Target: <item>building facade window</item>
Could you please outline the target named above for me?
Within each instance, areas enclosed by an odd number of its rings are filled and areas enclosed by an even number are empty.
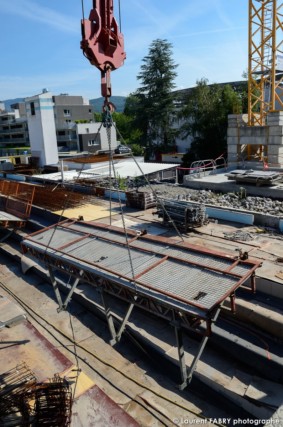
[[[64,116],[67,117],[71,115],[70,110],[68,109],[64,109]]]
[[[35,104],[36,103],[32,102],[30,104],[31,111],[31,115],[33,115],[34,117],[35,113]]]
[[[88,146],[94,146],[99,145],[95,139],[91,139],[93,140],[88,140]]]

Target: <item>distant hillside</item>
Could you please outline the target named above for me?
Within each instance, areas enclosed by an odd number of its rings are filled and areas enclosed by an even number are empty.
[[[126,97],[120,96],[112,96],[110,99],[111,102],[115,105],[117,113],[118,112],[123,112],[124,110]],[[101,112],[104,101],[104,98],[100,97],[100,98],[93,99],[89,101],[91,105],[93,105],[95,112]]]
[[[24,101],[24,98],[17,98],[13,99],[10,99],[2,101],[3,102],[4,102],[5,107],[6,111],[11,111],[11,104],[19,103]]]
[[[118,112],[123,112],[124,110],[125,103],[126,97],[120,96],[114,96],[110,98],[111,102],[115,105],[117,113]],[[101,112],[104,101],[104,98],[100,97],[100,98],[93,99],[89,101],[92,106],[93,104],[95,112]],[[11,104],[19,103],[24,101],[24,98],[17,98],[13,99],[10,99],[1,101],[5,103],[5,108],[7,111],[11,111]]]

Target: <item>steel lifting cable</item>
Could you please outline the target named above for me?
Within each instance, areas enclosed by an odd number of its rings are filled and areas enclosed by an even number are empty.
[[[82,19],[84,20],[85,19],[84,8],[84,0],[81,0],[82,14]]]
[[[112,151],[111,138],[111,128],[113,124],[113,118],[111,113],[108,107],[106,107],[106,111],[104,115],[104,125],[106,128],[107,137],[109,152],[109,163],[110,185],[110,225],[111,223],[111,174],[111,167],[113,171],[114,180],[118,185],[118,181],[114,163]],[[122,221],[126,242],[129,259],[133,283],[133,284],[137,292],[137,285],[135,279],[135,275],[132,257],[129,242],[124,215],[121,198],[120,196],[119,187],[118,188],[118,197],[121,214]]]
[[[69,192],[64,200],[63,207],[62,205],[62,210],[59,217],[58,223],[60,223],[64,214],[65,210],[67,209],[68,203],[68,198],[70,194]],[[44,254],[45,255],[51,244],[51,242],[58,227],[58,224],[56,224],[52,232],[45,249]],[[74,184],[76,184],[79,180],[83,172],[84,168],[84,165],[83,162],[76,178],[74,180]],[[96,135],[94,141],[95,143],[98,139],[98,137],[103,123],[101,123],[99,127]],[[74,186],[72,190],[74,193]],[[63,181],[62,184],[64,184]],[[56,188],[58,185],[55,187]]]
[[[121,11],[121,7],[120,0],[118,0],[119,15],[119,26],[121,33],[122,31],[122,26]]]
[[[138,162],[136,160],[132,153],[131,152],[131,156],[146,182],[149,187],[154,195],[156,199],[158,199],[161,206],[163,210],[166,214],[168,217],[170,222],[173,226],[177,234],[180,238],[183,243],[184,239],[177,227],[174,221],[166,209],[162,199],[158,197],[156,191],[154,190],[147,177],[144,173]],[[119,131],[115,124],[114,125],[116,130],[119,137],[124,144],[127,145],[123,137]]]

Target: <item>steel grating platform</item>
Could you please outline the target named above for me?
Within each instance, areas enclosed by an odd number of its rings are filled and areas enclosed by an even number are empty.
[[[128,287],[174,306],[183,311],[198,314],[203,317],[221,303],[251,276],[260,265],[260,262],[253,260],[243,260],[197,247],[156,236],[141,236],[132,231],[128,231],[128,246],[124,230],[99,224],[84,223],[68,220],[28,236],[22,243],[24,253],[28,253],[38,258],[49,257],[57,261],[57,269],[63,269],[67,265],[90,272],[117,282],[122,286]]]
[[[245,260],[192,245],[185,242],[158,236],[144,235],[128,229],[126,233],[123,229],[98,223],[88,223],[72,220],[66,220],[30,235],[23,240],[22,247],[24,255],[23,260],[28,256],[35,257],[46,265],[59,305],[59,310],[66,308],[76,287],[82,282],[97,288],[100,292],[112,338],[111,344],[118,342],[134,306],[137,306],[169,321],[175,328],[182,372],[183,388],[187,384],[196,366],[192,366],[190,375],[185,374],[182,358],[182,339],[180,333],[181,328],[193,329],[205,338],[197,358],[198,359],[211,332],[211,326],[216,320],[223,302],[229,296],[231,301],[231,309],[235,310],[235,291],[243,284],[250,284],[251,290],[255,292],[255,272],[262,262],[249,259]],[[129,306],[120,330],[116,332],[106,298],[108,293],[127,302]],[[70,292],[63,303],[59,290],[60,279],[55,276],[57,271],[67,273],[73,281],[68,280],[68,285],[63,283]]]

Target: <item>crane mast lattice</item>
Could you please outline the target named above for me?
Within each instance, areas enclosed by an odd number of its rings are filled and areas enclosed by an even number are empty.
[[[283,75],[283,0],[249,0],[249,57],[248,80],[248,124],[251,126],[257,125],[264,126],[267,113],[278,110],[283,110],[283,103],[281,97],[283,89],[282,87]]]

